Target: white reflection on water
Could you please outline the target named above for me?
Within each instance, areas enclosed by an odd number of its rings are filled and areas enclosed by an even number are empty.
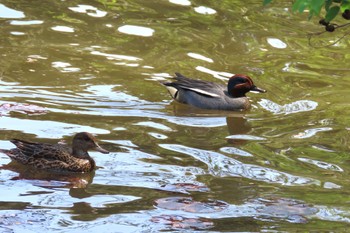
[[[56,61],[57,62],[52,62],[52,67],[53,67],[64,73],[73,72],[78,72],[82,69],[76,67],[72,67],[72,65],[71,64],[66,62]]]
[[[333,130],[333,128],[329,127],[322,127],[324,128],[320,128],[308,129],[303,132],[298,133],[298,134],[291,136],[294,138],[301,139],[310,138],[316,135],[318,132],[329,131]]]
[[[180,117],[169,115],[158,111],[150,110],[146,108],[152,108],[154,109],[159,108],[164,108],[160,105],[156,105],[135,103],[135,106],[131,107],[129,103],[114,102],[109,104],[114,105],[114,108],[104,108],[84,107],[80,107],[80,109],[86,109],[84,110],[79,110],[79,114],[93,115],[104,116],[120,116],[137,117],[146,118],[163,119],[167,121],[178,125],[194,127],[208,127],[206,128],[226,126],[226,118],[222,117]],[[66,110],[62,111],[58,109],[48,109],[54,112],[77,113],[76,109],[75,111]],[[75,104],[78,105],[78,103]]]
[[[40,138],[60,138],[66,135],[72,135],[78,132],[82,132],[83,131],[92,133],[97,134],[107,134],[111,132],[104,129],[95,128],[93,127],[74,124],[58,122],[54,121],[36,120],[26,119],[20,119],[12,117],[6,117],[2,116],[0,119],[0,130],[17,131],[21,131],[28,134],[33,134]],[[27,126],[30,125],[30,127]]]
[[[176,116],[158,110],[164,110],[168,103],[166,102],[158,102],[156,103],[143,100],[118,90],[119,85],[99,85],[89,86],[82,92],[77,92],[73,94],[65,92],[63,93],[58,93],[46,90],[55,87],[35,86],[17,86],[17,83],[12,83],[4,82],[4,86],[0,86],[1,91],[0,96],[12,95],[15,93],[18,98],[25,98],[27,102],[44,104],[48,111],[55,113],[90,115],[103,116],[114,116],[112,117],[122,116],[146,118],[161,119],[179,125],[195,127],[219,127],[227,125],[226,118],[215,115],[208,117],[208,115],[203,116]],[[54,106],[69,106],[69,108],[57,108]]]
[[[315,160],[307,158],[298,158],[298,160],[303,162],[306,163],[311,164],[323,169],[328,170],[342,172],[345,171],[337,165],[329,163],[322,161]]]
[[[250,135],[247,135],[237,134],[236,135],[232,135],[225,137],[228,139],[244,140],[266,140],[266,138]]]
[[[158,189],[162,189],[162,185],[169,184],[183,183],[200,184],[196,179],[197,175],[201,175],[204,174],[203,169],[191,166],[182,166],[171,164],[158,163],[158,161],[163,161],[161,157],[153,154],[143,152],[140,148],[140,151],[132,142],[125,140],[108,140],[108,142],[119,144],[131,144],[133,147],[120,146],[123,152],[113,153],[113,152],[106,156],[95,156],[96,164],[104,168],[97,170],[97,174],[94,178],[94,184],[105,185],[113,186],[112,185]]]
[[[215,71],[202,66],[198,66],[197,65],[196,70],[206,73],[213,75],[213,77],[223,80],[229,80],[227,79],[233,76],[233,74],[232,73],[222,72]]]
[[[27,33],[17,31],[13,31],[9,33],[12,35],[17,36],[21,36],[26,34]]]
[[[128,140],[102,140],[102,141],[111,143],[120,145],[124,146],[137,148],[138,146],[133,143],[132,141]]]
[[[219,153],[205,150],[198,149],[176,144],[160,144],[159,146],[166,149],[189,155],[198,160],[204,163],[208,166],[208,173],[214,176],[223,177],[231,176],[232,177],[243,177],[248,178],[254,180],[262,181],[270,183],[278,183],[284,185],[290,186],[301,185],[320,185],[320,181],[315,179],[298,176],[291,175],[287,173],[268,168],[255,165],[241,163],[240,161],[230,158]]]
[[[110,54],[97,51],[92,51],[91,54],[96,55],[103,56],[110,60],[120,60],[135,61],[139,61],[143,59],[137,57],[124,55],[114,54]]]
[[[301,100],[293,102],[288,104],[282,105],[275,103],[270,100],[265,99],[261,99],[258,103],[262,108],[275,114],[291,114],[300,112],[311,111],[315,109],[318,105],[318,103],[314,101],[308,100]]]
[[[5,6],[6,5],[0,4],[0,18],[24,18],[25,16],[23,12],[22,11],[18,11]]]
[[[211,14],[209,15],[213,14],[216,14],[216,10],[213,9],[208,7],[202,6],[198,6],[200,7],[195,7],[194,9],[197,13],[204,14]]]
[[[68,191],[64,189],[61,191],[57,188],[54,192],[50,189],[43,188],[39,186],[34,186],[29,182],[25,180],[18,180],[16,181],[10,181],[6,183],[6,189],[2,189],[2,201],[9,202],[20,202],[24,200],[28,203],[31,203],[31,205],[40,206],[44,208],[49,207],[51,208],[72,206],[76,203],[80,202],[81,198],[77,198],[70,196]],[[97,194],[84,197],[84,201],[88,206],[95,207],[103,207],[113,203],[124,203],[134,201],[141,198],[140,197],[128,195]],[[2,170],[3,173],[7,170]]]
[[[138,97],[124,93],[125,92],[118,91],[117,87],[119,87],[122,85],[92,85],[94,86],[89,86],[85,89],[90,93],[92,93],[92,95],[87,93],[82,93],[79,95],[83,96],[98,100],[109,100],[125,102],[132,103],[132,101],[137,101],[135,102],[141,101]]]
[[[164,131],[172,131],[174,130],[169,127],[163,124],[158,123],[150,121],[141,121],[143,122],[134,123],[134,125],[143,126],[149,127],[157,129]]]
[[[74,28],[66,26],[55,26],[50,28],[53,29],[51,30],[62,32],[67,32],[71,33],[75,31]]]
[[[139,36],[148,37],[152,36],[154,32],[154,29],[153,29],[146,27],[131,25],[124,25],[118,28],[119,33],[120,32],[126,34]]]
[[[192,3],[188,0],[169,0],[169,2],[180,5],[186,6],[190,6],[191,4]]]
[[[224,147],[220,148],[220,152],[221,151],[225,153],[236,155],[247,157],[251,157],[254,156],[250,153],[246,151],[233,147]]]
[[[212,63],[214,62],[212,59],[196,53],[190,53],[192,52],[186,54],[188,55],[188,56],[193,58],[205,61]]]
[[[69,7],[67,8],[75,12],[80,13],[85,13],[90,16],[95,17],[103,17],[107,15],[107,12],[99,10],[99,9],[93,6],[80,4],[76,7]]]
[[[170,74],[166,73],[151,73],[153,74],[147,73],[141,73],[144,75],[151,76],[151,78],[147,78],[146,80],[159,81],[163,81],[167,79],[165,78],[171,78],[172,76]]]
[[[221,211],[210,213],[193,213],[180,210],[168,210],[159,208],[139,210],[131,213],[116,212],[114,205],[110,208],[105,216],[97,218],[92,221],[82,221],[67,214],[73,212],[75,207],[63,208],[26,208],[26,211],[20,210],[1,210],[0,214],[3,218],[4,225],[9,226],[15,225],[17,230],[23,232],[36,232],[40,229],[45,229],[51,231],[55,231],[64,229],[64,232],[78,232],[82,229],[88,232],[111,232],[111,229],[118,229],[118,232],[160,232],[164,231],[169,232],[199,232],[192,229],[185,229],[180,227],[185,226],[180,220],[185,217],[195,219],[199,218],[212,219],[222,219],[235,221],[239,220],[246,224],[251,224],[252,221],[260,221],[272,223],[278,219],[295,224],[294,229],[300,229],[300,223],[304,223],[303,226],[310,220],[320,220],[350,223],[350,212],[348,207],[330,207],[319,205],[312,205],[298,200],[292,199],[267,200],[261,198],[257,198],[238,204],[231,204],[225,209]],[[176,221],[177,228],[171,228],[171,223],[166,226],[166,222],[160,223],[151,222],[152,217],[159,216],[172,216],[180,221]],[[74,199],[73,205],[79,203],[85,203],[85,208],[91,216],[97,213],[101,208],[92,208],[88,202],[81,202],[85,199]],[[116,203],[131,202],[138,200],[137,197],[125,195],[114,195]],[[47,195],[55,199],[53,194],[47,194],[39,192],[25,196],[28,198],[34,195],[43,196]],[[61,192],[57,199],[61,199],[68,198],[69,202],[73,199]],[[102,204],[108,208],[108,200]],[[95,195],[103,198],[105,195]],[[79,216],[78,212],[75,216]]]
[[[20,20],[13,20],[9,22],[11,23],[9,24],[14,25],[34,25],[41,24],[44,22],[41,20],[26,20],[28,21]]]
[[[282,49],[287,48],[287,44],[280,40],[281,39],[273,38],[268,38],[267,41],[272,47]]]
[[[48,57],[44,57],[40,55],[34,54],[32,55],[28,55],[28,57],[27,62],[29,58],[30,59],[35,60],[39,59],[46,60],[47,58]]]

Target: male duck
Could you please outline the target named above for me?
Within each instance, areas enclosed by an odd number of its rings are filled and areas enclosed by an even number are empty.
[[[191,105],[199,108],[219,110],[240,110],[250,108],[250,103],[245,94],[250,91],[255,91],[263,93],[267,91],[254,86],[252,79],[248,76],[240,74],[235,75],[229,79],[227,86],[211,82],[191,79],[184,76],[179,73],[176,73],[175,82],[165,82],[163,83],[171,94],[172,98],[179,102]]]
[[[65,172],[90,172],[94,170],[96,166],[95,161],[89,156],[88,151],[93,149],[107,155],[109,152],[98,145],[95,138],[89,133],[85,132],[81,132],[76,134],[73,139],[72,148],[67,147],[66,145],[58,144],[38,143],[15,139],[11,140],[12,143],[16,145],[17,148],[6,150],[0,149],[0,152],[4,153],[9,156],[13,160],[22,164],[31,166],[35,168]]]

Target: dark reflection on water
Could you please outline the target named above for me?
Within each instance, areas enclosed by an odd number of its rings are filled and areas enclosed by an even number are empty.
[[[0,154],[0,232],[38,232],[43,231],[76,232],[82,229],[92,232],[141,232],[210,230],[214,232],[235,231],[347,231],[349,220],[348,198],[350,193],[348,182],[350,138],[349,87],[347,40],[343,40],[333,46],[318,49],[309,47],[305,33],[321,30],[316,21],[306,21],[306,15],[290,14],[290,3],[277,2],[262,9],[260,0],[244,1],[189,1],[185,0],[143,1],[95,1],[81,2],[73,0],[60,2],[44,1],[34,5],[27,1],[2,1],[0,5],[1,38],[0,43],[0,148],[8,149],[14,146],[7,140],[14,138],[53,143],[68,138],[80,131],[87,131],[98,135],[101,145],[112,152],[106,156],[91,152],[99,168],[92,174],[65,174],[42,172],[16,165],[5,154]],[[250,74],[255,83],[268,91],[265,95],[249,93],[252,109],[241,112],[207,111],[172,102],[166,90],[159,82],[172,77],[175,72],[213,82],[223,83],[234,73]],[[317,38],[317,42],[328,43],[339,35],[329,33]]]
[[[90,173],[76,174],[65,173],[44,171],[38,170],[19,164],[15,162],[11,162],[7,164],[0,167],[0,170],[7,170],[15,173],[14,177],[8,177],[9,180],[23,180],[34,185],[46,188],[64,187],[69,188],[73,187],[74,188],[83,188],[92,183],[95,172]]]

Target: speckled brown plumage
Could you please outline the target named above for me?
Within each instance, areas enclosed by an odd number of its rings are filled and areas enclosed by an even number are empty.
[[[95,138],[91,134],[84,132],[78,133],[73,137],[72,148],[65,146],[67,145],[30,142],[22,140],[16,139],[11,140],[12,143],[16,145],[17,148],[6,150],[0,149],[0,152],[4,153],[10,157],[13,160],[25,165],[33,166],[34,168],[59,171],[68,172],[89,172],[95,169],[95,162],[88,153],[88,150],[96,150],[102,153],[110,153],[98,145]]]

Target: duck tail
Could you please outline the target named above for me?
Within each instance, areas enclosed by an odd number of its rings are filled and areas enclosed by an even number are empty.
[[[189,78],[185,76],[178,72],[175,72],[175,76],[176,75],[174,78],[178,80],[183,79],[189,79]]]
[[[9,152],[10,154],[10,150],[2,149],[0,149],[0,153],[4,153],[4,154],[8,155]]]
[[[181,74],[177,72],[175,72],[175,76],[170,79],[173,79],[178,80],[180,78],[187,78]],[[167,86],[171,85],[172,81],[166,80],[163,81],[162,79],[161,81],[158,82],[161,83],[163,85]]]
[[[0,149],[0,153],[6,154],[6,155],[12,159],[15,159],[15,155],[14,155],[12,150]]]
[[[175,72],[175,76],[178,77],[186,77],[184,76],[180,73],[179,72]]]

